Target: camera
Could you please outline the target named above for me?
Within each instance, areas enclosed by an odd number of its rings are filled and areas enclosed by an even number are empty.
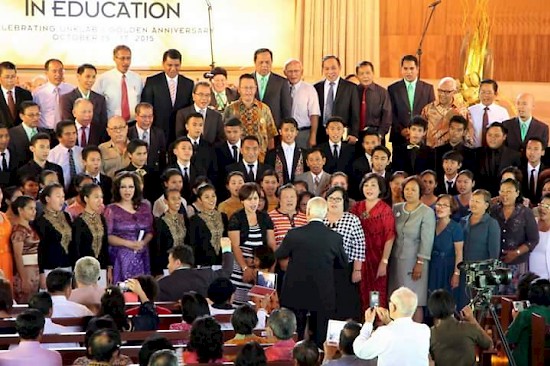
[[[124,282],[118,282],[117,285],[118,287],[122,292],[126,292],[130,291],[127,281],[122,281]]]
[[[491,259],[482,261],[463,262],[458,265],[458,269],[465,271],[466,275],[466,283],[470,288],[479,289],[477,290],[484,289],[490,286],[503,285],[511,284],[512,276],[511,270],[503,266],[502,262],[496,259]]]

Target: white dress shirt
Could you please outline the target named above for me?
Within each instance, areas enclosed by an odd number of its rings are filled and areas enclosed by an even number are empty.
[[[43,334],[56,334],[67,333],[72,332],[71,327],[62,326],[52,322],[51,318],[45,318],[45,321]],[[45,349],[53,349],[64,348],[79,347],[79,343],[44,343],[40,346]]]
[[[294,152],[295,154],[296,143],[294,142],[290,145],[287,144],[283,142],[281,144],[284,154],[287,171],[289,180],[290,179],[293,171],[292,166],[293,166]]]
[[[50,150],[47,160],[54,163],[58,164],[62,167],[64,180],[64,185],[67,190],[70,185],[71,181],[70,169],[69,156],[68,148],[62,145],[63,144],[59,144]],[[82,148],[79,146],[75,146],[72,148],[76,171],[77,174],[83,172],[82,161]]]
[[[296,119],[299,129],[307,127],[311,127],[311,123],[310,116],[315,115],[320,116],[320,109],[318,96],[316,90],[312,85],[302,81],[301,81],[294,85],[294,97],[292,101],[292,117]]]
[[[55,121],[56,117],[61,118],[61,111],[59,105],[59,97],[70,92],[75,88],[73,85],[63,82],[57,87],[59,89],[58,96],[55,95],[54,90],[56,87],[52,83],[48,82],[33,92],[33,99],[40,107],[41,114],[39,124],[40,127],[53,130],[59,121]]]
[[[532,166],[529,162],[527,165],[527,171],[528,187],[531,183],[531,172],[534,168],[535,172],[534,173],[535,187],[535,191],[536,193],[538,179],[540,170],[541,163],[540,163],[536,166]]]
[[[82,128],[84,128],[84,133],[85,131],[87,145],[90,144],[90,125],[89,125],[86,127],[82,125],[77,121],[75,119],[75,124],[77,131],[78,146],[82,146],[81,133],[82,135]]]
[[[369,360],[378,357],[378,366],[429,366],[430,328],[426,325],[413,322],[411,318],[398,318],[385,326],[381,326],[374,333],[372,323],[365,322],[358,337],[354,340],[353,348],[356,355],[360,358]]]
[[[472,118],[472,123],[474,130],[474,147],[480,147],[482,144],[483,117],[485,105],[479,103],[468,108]],[[487,111],[488,115],[489,124],[496,122],[502,122],[510,118],[507,109],[494,103],[488,106],[489,110]]]
[[[145,141],[148,145],[148,149],[150,147],[151,129],[145,130],[141,129],[136,123],[137,138],[141,140],[142,140],[143,135],[146,131],[147,133],[147,137]]]
[[[458,174],[457,174],[451,179],[449,179],[445,174],[444,177],[445,190],[448,194],[448,186],[447,182],[452,182],[452,187],[455,187]]]
[[[115,68],[114,68],[98,76],[92,90],[106,98],[107,112],[107,117],[109,118],[115,115],[122,116],[121,104],[122,94],[121,89],[122,73]],[[139,74],[129,70],[126,74],[126,81],[130,113],[130,119],[135,119],[135,108],[141,98],[141,94],[143,87],[143,82]]]
[[[86,306],[70,301],[63,295],[53,295],[52,298],[53,307],[52,318],[58,318],[79,317],[92,316],[94,315]],[[82,331],[81,327],[77,326],[66,327],[72,332],[77,332]]]
[[[6,89],[2,86],[0,86],[1,89],[3,94],[6,105],[8,105],[8,91],[10,91],[12,92],[12,96],[15,103],[17,106],[17,102],[15,92],[15,86],[14,88],[10,90]]]

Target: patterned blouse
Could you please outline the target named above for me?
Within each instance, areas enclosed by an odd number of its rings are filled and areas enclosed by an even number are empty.
[[[423,107],[421,114],[428,122],[428,127],[426,137],[426,145],[427,145],[433,148],[446,144],[449,140],[449,126],[450,118],[455,115],[461,115],[469,121],[471,121],[471,117],[468,109],[464,106],[459,106],[453,103],[448,107],[443,107],[437,100]],[[469,128],[465,137],[465,146],[472,147],[474,143],[473,139],[474,131],[472,123],[468,123]]]
[[[277,247],[281,244],[288,231],[293,228],[302,226],[307,224],[307,219],[305,213],[299,212],[291,217],[289,215],[282,213],[277,209],[269,212],[269,216],[270,216],[274,226],[274,230],[275,240]]]
[[[343,238],[344,249],[348,257],[348,261],[351,262],[356,260],[364,262],[365,258],[365,238],[361,223],[358,217],[348,212],[344,212],[341,218],[337,222],[330,224],[327,218],[324,220],[324,224],[328,227],[340,234]]]

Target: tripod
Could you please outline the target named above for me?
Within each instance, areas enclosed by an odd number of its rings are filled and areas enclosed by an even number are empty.
[[[489,288],[476,289],[477,291],[476,296],[471,300],[470,305],[473,305],[473,308],[478,311],[478,324],[483,319],[489,314],[493,318],[497,331],[499,337],[501,341],[510,366],[516,366],[515,360],[513,357],[512,352],[509,345],[507,341],[498,316],[496,312],[494,304],[491,304],[492,290],[489,286]]]

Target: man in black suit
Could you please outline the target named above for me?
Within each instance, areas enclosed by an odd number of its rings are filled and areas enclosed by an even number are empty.
[[[303,339],[308,312],[310,314],[309,321],[309,330],[313,332],[313,339],[319,347],[325,342],[328,321],[335,310],[336,302],[336,296],[334,284],[334,268],[346,268],[348,261],[347,256],[343,248],[343,241],[342,236],[325,226],[323,222],[327,212],[327,203],[322,197],[315,197],[308,202],[306,213],[309,224],[289,231],[275,254],[278,259],[289,259],[288,267],[285,275],[280,299],[281,305],[290,309],[296,313],[298,338]]]
[[[339,58],[332,55],[323,57],[322,67],[325,79],[316,83],[314,86],[318,94],[319,104],[321,112],[320,121],[325,128],[330,117],[335,116],[341,117],[348,128],[348,143],[355,143],[359,136],[359,99],[356,85],[341,78],[340,75],[341,64]],[[317,144],[328,141],[325,133],[325,129],[319,126],[317,136]]]
[[[448,194],[453,196],[459,193],[456,186],[456,182],[458,177],[458,174],[461,169],[463,161],[463,156],[459,151],[451,150],[443,155],[442,160],[442,164],[443,170],[442,174],[437,176],[438,180],[437,182],[437,186],[434,193],[437,195],[444,194]]]
[[[62,120],[69,120],[76,121],[73,112],[74,104],[77,99],[82,98],[89,100],[93,105],[93,117],[92,121],[95,125],[100,126],[105,130],[107,123],[107,110],[105,97],[91,90],[96,78],[97,72],[95,66],[88,64],[82,64],[77,69],[77,75],[78,87],[66,94],[60,96],[59,100],[61,111],[61,116]],[[77,129],[77,134],[82,132]]]
[[[524,152],[526,142],[532,137],[539,137],[543,142],[546,148],[548,145],[549,133],[547,124],[538,120],[533,117],[532,113],[534,105],[534,95],[527,93],[520,93],[516,100],[516,105],[518,112],[518,117],[513,118],[502,122],[508,131],[506,138],[506,145],[513,150],[517,151]]]
[[[155,172],[159,173],[163,171],[167,164],[166,151],[167,146],[165,137],[163,132],[160,128],[152,126],[154,116],[153,111],[153,107],[148,103],[142,102],[137,105],[135,110],[136,124],[128,129],[128,136],[129,140],[138,139],[145,141],[148,145],[148,154],[147,165],[152,168]]]
[[[326,124],[326,134],[328,135],[329,141],[322,143],[318,146],[323,152],[326,158],[326,162],[324,167],[324,171],[331,174],[337,171],[342,171],[350,176],[352,173],[352,165],[355,154],[355,148],[346,142],[342,142],[342,137],[344,133],[345,124],[342,118],[338,117],[330,117]]]
[[[226,180],[227,176],[226,171],[226,167],[230,165],[235,164],[242,161],[241,146],[241,140],[243,132],[242,123],[238,118],[232,117],[225,122],[224,131],[226,137],[226,141],[219,142],[215,147],[216,157],[218,165],[218,182],[216,182],[216,189],[218,196],[218,201],[220,202],[229,197],[226,187]]]
[[[196,112],[189,115],[186,119],[185,126],[187,133],[186,137],[191,141],[193,148],[193,152],[192,163],[206,173],[211,182],[216,182],[218,175],[216,157],[215,151],[212,145],[203,138],[202,135],[204,128],[204,120],[201,114]]]
[[[97,184],[101,187],[103,194],[103,203],[106,205],[111,203],[112,195],[112,179],[106,175],[101,173],[101,164],[102,160],[101,151],[96,145],[90,145],[85,147],[82,151],[83,172],[92,178],[93,182]]]
[[[532,137],[527,140],[525,152],[526,160],[522,165],[521,170],[523,174],[522,191],[523,196],[529,199],[532,204],[535,205],[539,203],[541,198],[544,183],[541,174],[547,167],[541,162],[542,157],[545,153],[545,146],[543,140],[539,137]]]
[[[468,130],[469,121],[461,115],[455,115],[451,117],[449,124],[449,142],[435,148],[436,166],[436,171],[439,178],[444,174],[443,169],[443,156],[448,152],[452,150],[458,151],[463,156],[461,169],[467,169],[474,172],[477,166],[474,150],[466,146],[464,138]]]
[[[222,263],[222,269],[214,270],[210,267],[194,268],[195,260],[193,250],[190,246],[185,245],[181,246],[175,246],[168,251],[168,270],[170,275],[166,276],[159,280],[159,292],[158,301],[176,301],[180,300],[183,294],[190,291],[194,291],[206,297],[208,288],[211,282],[220,277],[224,277],[229,278],[233,269],[234,258],[231,249],[231,244],[230,240],[226,238],[221,238]]]
[[[393,157],[392,168],[396,171],[400,170],[404,171],[409,175],[414,175],[419,174],[428,169],[435,170],[435,155],[433,150],[422,142],[426,136],[428,123],[425,119],[420,116],[416,116],[412,118],[408,128],[409,131],[408,136],[408,144],[395,146],[393,149]]]
[[[521,156],[519,152],[511,149],[504,145],[508,131],[501,122],[494,122],[488,128],[486,134],[487,147],[480,147],[476,152],[478,167],[476,177],[476,187],[488,190],[492,196],[498,195],[500,180],[500,172],[505,168],[511,166],[519,167],[521,163]]]
[[[64,179],[62,167],[57,164],[47,161],[50,150],[50,135],[44,132],[40,132],[32,137],[29,148],[33,155],[32,159],[17,170],[18,181],[21,182],[21,178],[28,176],[33,176],[38,180],[41,172],[44,170],[51,170],[57,173],[59,183],[63,185]]]
[[[0,63],[0,84],[2,92],[0,98],[0,124],[1,124],[9,128],[17,125],[21,123],[21,119],[19,115],[21,110],[21,103],[25,101],[32,101],[32,94],[28,91],[20,87],[16,86],[17,77],[16,72],[16,66],[12,63],[8,61]]]
[[[77,142],[79,146],[83,148],[89,145],[99,146],[100,144],[109,140],[109,137],[107,133],[107,124],[103,125],[94,121],[94,106],[90,99],[79,98],[74,101],[73,111],[72,111],[77,129]]]
[[[185,121],[188,116],[193,113],[200,113],[205,120],[202,138],[212,144],[217,143],[225,139],[224,132],[223,119],[221,113],[209,107],[210,99],[210,87],[207,82],[201,81],[196,84],[193,91],[193,104],[178,111],[176,115],[175,129],[176,137],[186,136]]]
[[[13,158],[11,153],[8,147],[10,138],[8,128],[5,126],[0,124],[0,187],[3,189],[11,185],[17,185],[16,176],[17,162]]]
[[[289,84],[286,78],[272,72],[272,66],[273,56],[272,51],[266,48],[260,48],[254,52],[255,72],[251,73],[257,82],[258,87],[255,98],[266,104],[270,107],[275,124],[279,129],[282,118],[291,117],[292,100],[291,100]]]
[[[189,138],[185,137],[179,137],[172,145],[172,152],[176,159],[174,163],[168,166],[168,168],[178,169],[182,175],[183,186],[182,189],[182,197],[189,201],[192,197],[192,188],[195,183],[196,178],[200,176],[206,176],[207,172],[199,165],[195,164],[192,158],[194,153],[193,144]]]
[[[245,182],[256,182],[263,174],[267,170],[273,169],[272,167],[259,162],[258,158],[260,152],[258,139],[254,136],[246,136],[241,141],[241,146],[242,160],[237,163],[232,164],[226,167],[226,175],[234,171],[239,171],[245,175]]]
[[[154,125],[160,128],[164,131],[165,137],[168,143],[174,141],[176,137],[174,128],[175,124],[176,113],[179,109],[184,108],[192,104],[192,99],[193,81],[179,74],[182,57],[180,51],[173,49],[169,49],[163,55],[163,66],[164,72],[148,77],[141,95],[141,101],[149,103],[154,106]]]
[[[40,110],[39,105],[32,101],[26,101],[21,104],[20,118],[22,123],[9,129],[9,133],[10,139],[8,147],[10,151],[10,159],[13,163],[18,168],[32,159],[32,154],[29,149],[31,137],[41,132],[47,132],[47,131],[39,127]]]
[[[401,71],[403,79],[392,84],[388,87],[392,108],[392,128],[389,140],[393,143],[393,147],[406,144],[409,133],[408,126],[412,117],[420,114],[425,105],[429,104],[435,100],[434,90],[432,85],[418,79],[418,59],[413,55],[405,55],[401,61]]]

